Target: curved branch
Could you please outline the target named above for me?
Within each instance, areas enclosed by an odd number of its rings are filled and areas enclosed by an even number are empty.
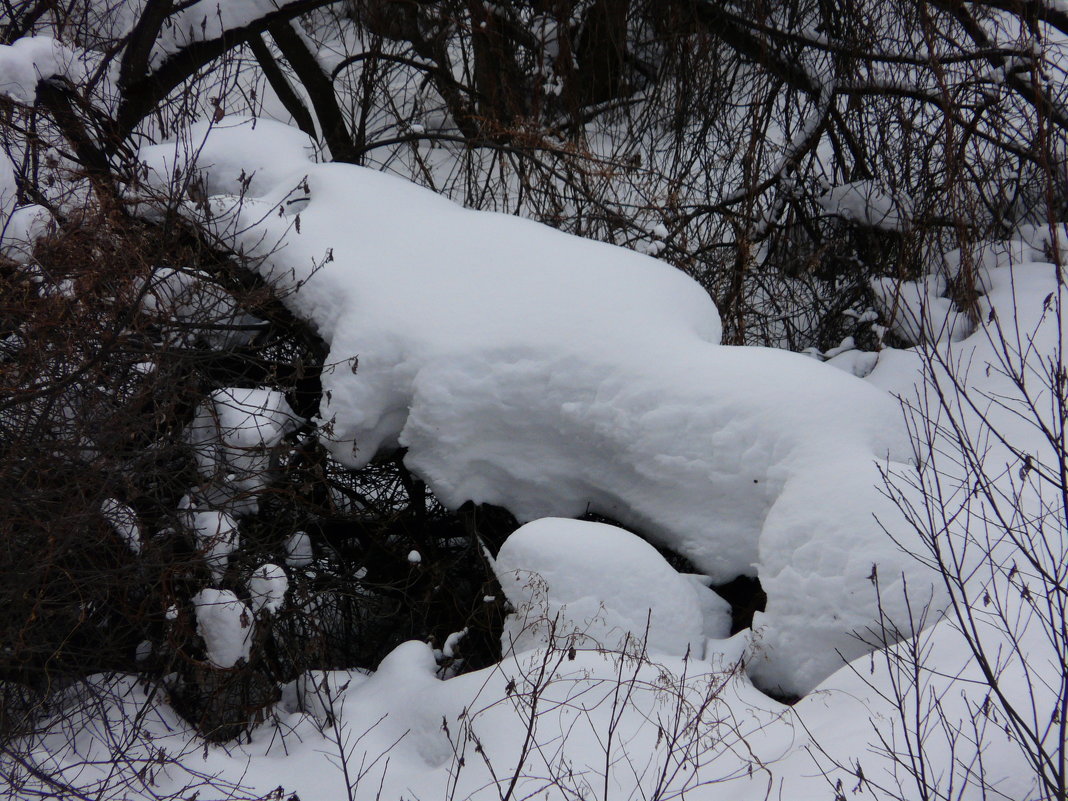
[[[288,113],[292,116],[298,127],[313,139],[317,139],[318,135],[311,114],[303,102],[298,96],[281,70],[261,35],[251,36],[248,42],[251,50],[269,83]]]
[[[335,161],[359,164],[359,158],[352,136],[336,97],[331,79],[323,71],[314,55],[288,19],[271,24],[268,30],[307,92],[319,122],[323,137]]]
[[[340,2],[340,0],[292,0],[246,25],[226,30],[218,38],[193,42],[165,59],[159,67],[150,73],[136,79],[125,87],[111,138],[102,145],[108,153],[113,153],[134,130],[173,90],[228,51],[247,42],[250,38],[266,31],[274,24],[285,22],[310,11]]]

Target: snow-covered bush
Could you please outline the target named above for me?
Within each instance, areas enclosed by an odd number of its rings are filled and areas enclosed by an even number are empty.
[[[982,322],[971,335],[934,337],[873,374],[873,380],[893,387],[903,396],[917,456],[917,472],[886,474],[887,490],[923,543],[915,556],[941,578],[951,601],[947,615],[928,636],[917,632],[930,612],[922,595],[912,594],[914,614],[907,643],[880,654],[878,678],[866,679],[892,698],[899,717],[881,745],[898,766],[903,790],[944,798],[964,787],[969,793],[1002,792],[1003,765],[1020,765],[1015,797],[1061,799],[1068,788],[1068,631],[1064,628],[1068,606],[1068,509],[1066,505],[1068,384],[1065,379],[1064,266],[1057,249],[1033,248],[1027,242],[1039,239],[1026,229],[1020,238],[1001,243],[978,243],[970,257],[981,270],[977,284]],[[930,307],[916,316],[930,332],[943,326]],[[1055,229],[1046,228],[1046,238],[1057,240]]]
[[[284,795],[281,784],[313,797],[674,797],[842,797],[1059,799],[1064,796],[1063,387],[1059,270],[1065,209],[1064,11],[1052,3],[770,3],[610,0],[496,4],[328,0],[6,4],[0,18],[0,513],[6,545],[0,572],[0,735],[18,729],[31,739],[0,741],[0,769],[14,793],[91,797]],[[211,740],[248,739],[234,753],[204,748],[174,710]],[[145,683],[88,675],[95,671],[135,672]],[[808,356],[724,345],[780,345]],[[396,179],[412,179],[468,209]]]

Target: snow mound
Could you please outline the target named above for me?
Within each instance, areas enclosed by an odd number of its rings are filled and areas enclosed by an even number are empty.
[[[240,541],[237,523],[228,513],[213,510],[191,512],[191,525],[197,544],[198,549],[203,555],[216,581],[221,580],[227,569],[230,554],[239,547]]]
[[[878,459],[904,468],[912,455],[896,400],[853,376],[799,355],[769,349],[721,347],[718,313],[704,290],[677,270],[638,253],[574,237],[515,217],[469,211],[405,181],[352,165],[311,163],[308,139],[277,123],[224,120],[219,128],[194,127],[190,135],[219,166],[198,162],[208,185],[231,193],[210,198],[211,217],[236,248],[259,259],[258,269],[296,314],[311,323],[331,346],[318,427],[320,436],[338,459],[352,467],[364,466],[381,450],[404,445],[407,463],[449,507],[469,500],[506,506],[522,520],[597,512],[681,553],[716,582],[757,573],[769,597],[756,672],[766,684],[802,693],[865,648],[852,634],[879,620],[874,588],[868,578],[876,562],[888,584],[909,578],[910,588],[930,584],[920,568],[888,539],[882,525],[894,529],[895,511],[880,494]],[[270,153],[274,177],[244,191],[229,190],[247,152],[252,170]],[[904,615],[898,587],[883,585],[884,612]],[[146,162],[193,150],[170,144],[145,149]]]
[[[10,216],[3,223],[8,201],[14,202],[16,192],[13,179],[10,184],[5,184],[3,163],[5,159],[0,156],[0,224],[2,228],[0,246],[0,254],[23,264],[29,263],[32,259],[34,247],[37,241],[47,235],[52,222],[52,216],[48,210],[38,205],[22,206],[11,211]]]
[[[643,642],[650,652],[681,656],[691,651],[699,657],[703,652],[703,620],[697,590],[688,578],[676,572],[652,546],[631,533],[609,525],[548,517],[525,525],[512,534],[503,545],[493,567],[504,593],[516,610],[506,619],[502,642],[504,653],[518,652],[551,643],[559,647],[604,648],[611,650],[631,650]]]
[[[276,448],[284,436],[300,426],[300,420],[287,403],[283,393],[271,390],[230,387],[214,391],[200,407],[187,432],[187,437],[195,452],[200,475],[211,483],[209,498],[214,505],[230,504],[235,511],[242,511],[255,503],[255,497],[271,480],[272,449]],[[237,503],[230,501],[236,497]]]
[[[59,75],[76,78],[72,71],[76,58],[75,53],[50,37],[44,36],[29,36],[17,40],[10,45],[0,45],[0,95],[21,104],[33,105],[36,95],[36,86],[40,80]]]
[[[283,568],[277,565],[269,563],[260,566],[253,573],[248,583],[248,587],[253,610],[258,613],[262,610],[272,613],[277,612],[283,604],[288,587],[288,579]]]
[[[187,181],[206,197],[217,195],[247,195],[255,197],[291,179],[294,185],[300,182],[305,166],[315,153],[314,143],[300,130],[285,125],[247,118],[231,117],[216,125],[201,122],[190,129],[189,136],[168,144],[146,148],[139,153],[147,174],[149,185],[170,190],[174,180]],[[186,172],[192,166],[193,174]]]
[[[290,535],[285,541],[286,563],[292,567],[303,567],[312,563],[314,556],[311,539],[307,532],[297,531]]]
[[[6,153],[0,153],[0,239],[4,240],[5,249],[7,245],[9,220],[17,201],[17,187],[13,165]]]
[[[874,181],[858,181],[831,187],[818,203],[828,214],[880,230],[897,231],[907,227],[912,215],[912,205],[907,199],[894,197],[882,190]]]
[[[257,319],[242,312],[233,297],[206,274],[200,271],[182,271],[164,267],[156,267],[149,280],[141,300],[142,309],[148,314],[164,321],[174,320],[183,323],[171,337],[179,343],[189,345],[200,339],[219,349],[247,344],[254,336]]]
[[[887,277],[879,277],[872,280],[871,285],[876,305],[892,331],[904,341],[911,344],[937,341],[946,338],[958,341],[972,332],[966,315],[959,313],[950,298],[944,297],[946,290],[946,281],[941,275],[930,275],[919,281],[901,281]]]
[[[253,618],[249,608],[230,591],[207,588],[199,592],[193,597],[198,633],[204,641],[208,660],[218,668],[231,668],[241,659],[248,659],[251,647]]]

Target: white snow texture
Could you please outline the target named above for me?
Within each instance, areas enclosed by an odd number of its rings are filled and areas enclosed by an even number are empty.
[[[256,613],[264,610],[271,613],[277,612],[283,604],[288,587],[288,578],[283,568],[274,564],[268,563],[256,568],[248,582],[248,587],[253,609]]]
[[[209,482],[205,496],[213,505],[226,507],[235,513],[254,508],[256,495],[271,481],[272,451],[281,441],[284,436],[297,428],[300,422],[280,391],[231,387],[214,391],[200,407],[186,434],[194,450],[201,476]]]
[[[72,51],[50,37],[44,36],[29,36],[18,39],[10,45],[0,45],[0,94],[18,103],[32,105],[36,96],[36,86],[39,81],[56,75],[73,77],[72,71],[76,58]]]
[[[602,647],[611,650],[632,650],[643,641],[650,651],[677,656],[703,656],[703,616],[696,585],[675,571],[652,546],[629,532],[605,524],[544,517],[520,528],[507,539],[495,560],[494,571],[505,594],[516,610],[506,620],[501,642],[504,653],[526,650],[551,643],[559,647]],[[723,637],[729,630],[729,614],[714,623]]]

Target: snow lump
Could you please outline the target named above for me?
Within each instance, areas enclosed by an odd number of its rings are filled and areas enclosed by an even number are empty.
[[[494,571],[514,611],[506,620],[502,641],[503,652],[518,652],[554,641],[555,646],[602,647],[612,650],[641,648],[642,640],[650,652],[678,656],[703,654],[703,615],[696,585],[686,577],[676,572],[652,546],[625,530],[605,524],[547,517],[524,525],[507,539],[495,560]],[[729,615],[713,623],[724,635],[729,627]]]
[[[251,651],[253,616],[249,608],[230,591],[208,588],[197,593],[193,598],[198,633],[204,641],[208,661],[218,668],[232,668],[241,659],[247,660]]]

